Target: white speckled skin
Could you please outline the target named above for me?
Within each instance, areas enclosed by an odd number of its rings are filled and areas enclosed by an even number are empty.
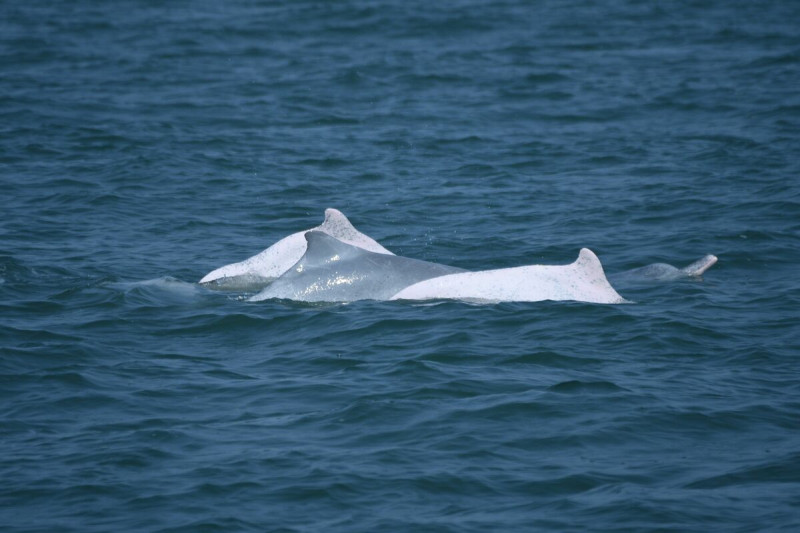
[[[511,268],[453,274],[426,280],[407,287],[390,298],[396,300],[456,299],[460,300],[492,302],[511,301],[529,302],[545,300],[565,300],[609,304],[627,303],[608,282],[599,259],[592,251],[585,248],[580,251],[578,259],[572,264],[561,266],[533,265]]]
[[[200,283],[214,283],[221,287],[235,287],[268,282],[279,277],[292,267],[306,252],[306,240],[304,236],[306,232],[316,230],[321,231],[341,241],[366,250],[381,254],[394,255],[372,239],[359,232],[341,212],[329,207],[325,212],[324,222],[318,227],[292,234],[282,239],[260,253],[243,261],[227,265],[214,270],[201,279]]]

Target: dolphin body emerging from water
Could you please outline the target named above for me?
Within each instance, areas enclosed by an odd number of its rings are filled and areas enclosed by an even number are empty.
[[[713,255],[706,255],[698,260],[683,268],[678,268],[665,263],[655,263],[642,267],[611,275],[613,281],[638,281],[642,282],[655,281],[671,281],[683,278],[698,277],[714,265],[719,259]]]
[[[599,260],[589,249],[582,249],[578,258],[573,264],[562,266],[534,265],[512,268],[473,272],[454,267],[397,256],[374,253],[339,241],[322,232],[310,231],[305,234],[307,250],[303,257],[286,273],[249,300],[285,299],[308,302],[348,302],[360,300],[409,300],[454,299],[484,302],[514,301],[569,300],[597,303],[623,303],[627,302],[608,283]]]
[[[357,230],[341,212],[328,207],[322,224],[312,229],[295,233],[282,239],[258,254],[243,261],[218,268],[204,276],[199,282],[209,288],[228,290],[249,290],[262,287],[285,273],[302,257],[306,250],[306,241],[304,234],[308,231],[317,231],[325,233],[345,243],[380,254],[394,255],[371,238]]]
[[[252,291],[261,290],[250,301],[259,301],[273,298],[315,302],[345,302],[368,299],[379,300],[410,300],[453,299],[488,302],[513,301],[570,300],[598,303],[627,303],[611,285],[597,256],[588,249],[582,249],[577,260],[569,265],[537,265],[473,272],[454,267],[396,256],[372,239],[357,230],[341,212],[330,208],[325,210],[325,220],[320,226],[285,237],[262,252],[244,261],[219,268],[203,277],[200,283],[211,289]],[[714,255],[708,255],[684,268],[658,263],[609,276],[615,281],[664,281],[699,276],[718,261]]]
[[[405,288],[393,296],[392,300],[411,300],[452,299],[483,302],[530,302],[547,300],[560,301],[566,300],[606,304],[630,303],[616,292],[607,279],[599,259],[590,249],[582,248],[576,262],[566,265],[535,265],[453,274],[422,281]]]
[[[258,301],[275,298],[309,302],[348,302],[360,300],[387,300],[404,288],[423,280],[465,271],[459,268],[394,255],[377,253],[340,241],[321,231],[305,232],[307,248],[301,259],[286,273],[249,300]]]

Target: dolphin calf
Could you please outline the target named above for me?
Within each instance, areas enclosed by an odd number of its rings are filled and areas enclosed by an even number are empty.
[[[470,301],[493,302],[509,301],[528,302],[547,300],[561,301],[566,300],[594,303],[610,304],[627,303],[608,282],[599,259],[590,249],[582,248],[575,262],[564,266],[538,265],[451,274],[422,281],[407,287],[392,296],[392,300],[456,299]]]
[[[612,279],[616,281],[647,281],[651,280],[658,281],[670,281],[688,277],[697,277],[701,275],[715,264],[717,263],[718,259],[715,255],[707,255],[683,268],[678,268],[668,264],[662,263],[656,263],[611,275]]]
[[[348,302],[368,299],[385,301],[405,287],[427,279],[465,271],[459,268],[388,254],[374,252],[340,241],[324,232],[313,230],[304,234],[307,248],[302,258],[283,275],[249,300],[254,302],[273,298],[310,302]]]
[[[244,290],[260,288],[279,277],[292,267],[302,257],[306,250],[306,241],[304,234],[308,231],[317,231],[325,233],[343,242],[375,253],[389,255],[393,254],[371,238],[357,230],[341,212],[328,207],[322,224],[312,229],[295,233],[280,240],[258,254],[243,261],[220,267],[205,275],[199,282],[209,288],[229,290]]]

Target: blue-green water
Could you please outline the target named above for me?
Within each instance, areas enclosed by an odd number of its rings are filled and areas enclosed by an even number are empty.
[[[4,531],[648,531],[798,531],[800,522],[800,4],[793,2],[414,2],[53,2],[30,0],[0,4],[0,528]],[[473,269],[572,261],[582,245],[594,249],[610,274],[661,260],[682,266],[709,252],[720,260],[702,279],[616,286],[635,305],[609,306],[561,302],[486,305],[361,302],[335,307],[243,302],[240,295],[206,291],[193,283],[213,268],[249,257],[287,234],[317,225],[326,206],[341,209],[357,227],[398,254]]]

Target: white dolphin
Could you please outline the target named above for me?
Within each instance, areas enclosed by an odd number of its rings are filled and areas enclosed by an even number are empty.
[[[707,270],[717,263],[718,257],[709,254],[704,256],[686,267],[680,268],[664,263],[656,263],[611,275],[613,281],[669,281],[692,277],[699,277]]]
[[[563,266],[550,266],[538,265],[474,272],[468,272],[459,268],[402,257],[374,253],[339,241],[321,232],[311,231],[306,233],[307,251],[299,261],[282,276],[249,300],[254,302],[270,299],[285,299],[309,302],[350,302],[360,300],[400,300],[451,299],[488,302],[511,301],[568,300],[597,303],[623,303],[627,302],[611,287],[606,278],[599,260],[589,249],[582,249],[576,262]]]
[[[314,228],[289,235],[258,254],[243,261],[217,268],[203,277],[199,282],[213,288],[228,289],[232,290],[253,288],[263,286],[281,276],[300,260],[306,251],[305,233],[309,231],[321,231],[347,244],[380,254],[395,255],[370,237],[358,231],[340,211],[329,207],[325,212],[325,217],[322,224]]]
[[[386,300],[403,288],[423,280],[457,272],[466,272],[460,268],[393,255],[375,253],[343,242],[319,231],[308,231],[304,236],[308,247],[302,258],[283,275],[249,300],[253,302],[270,299],[283,299],[307,302],[350,302],[360,300]]]
[[[567,300],[594,303],[609,304],[630,303],[617,293],[608,281],[598,258],[590,249],[582,248],[576,261],[568,265],[534,265],[481,271],[450,274],[418,282],[403,289],[389,299],[394,300],[454,299],[468,301],[493,302],[530,302],[546,300],[562,301]]]
[[[402,300],[452,299],[489,302],[514,301],[567,300],[606,304],[628,303],[611,285],[597,256],[587,248],[581,249],[578,259],[570,265],[533,265],[475,272],[398,257],[371,238],[358,231],[339,210],[328,208],[321,226],[289,235],[258,254],[244,261],[224,266],[209,273],[199,281],[207,287],[230,290],[260,290],[275,280],[275,284],[253,297],[251,301],[274,298],[297,299],[304,301],[350,301],[362,299]],[[618,279],[668,280],[700,275],[717,262],[716,256],[708,255],[682,269],[663,264],[655,264],[610,276],[616,283]],[[314,255],[309,255],[308,238],[316,243],[318,249]],[[308,232],[321,232],[333,238],[316,237]],[[336,252],[325,258],[330,249]]]

